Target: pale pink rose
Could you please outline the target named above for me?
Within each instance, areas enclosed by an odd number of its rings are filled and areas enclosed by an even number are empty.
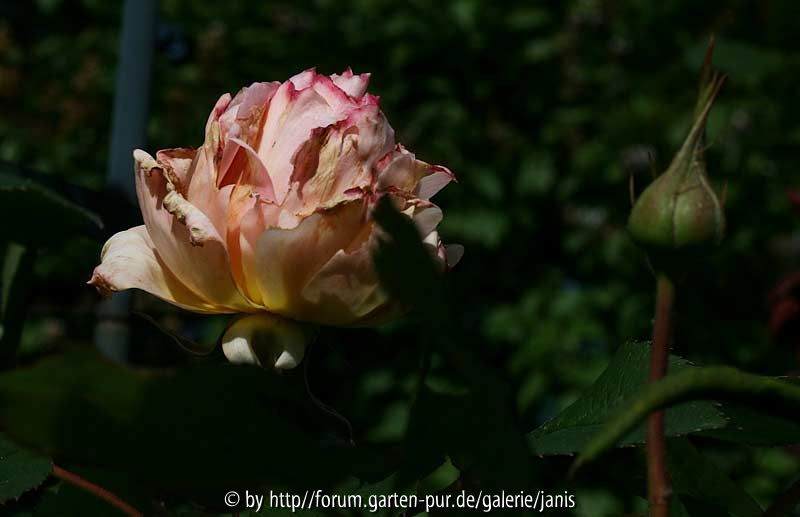
[[[379,106],[378,98],[366,93],[369,74],[319,75],[312,68],[282,83],[254,83],[233,97],[226,93],[217,101],[206,123],[204,144],[198,149],[182,148],[159,150],[154,158],[142,150],[134,151],[137,195],[145,224],[113,235],[103,248],[101,261],[89,282],[104,294],[137,287],[184,309],[204,313],[257,313],[265,311],[301,321],[340,326],[363,326],[386,320],[398,312],[379,284],[371,259],[379,232],[370,215],[379,197],[389,195],[399,209],[416,223],[422,238],[444,270],[454,265],[463,253],[461,246],[443,246],[436,229],[443,214],[429,199],[454,178],[447,168],[422,162],[395,141],[394,134]]]

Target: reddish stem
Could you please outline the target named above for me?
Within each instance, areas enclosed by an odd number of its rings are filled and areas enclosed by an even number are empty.
[[[648,494],[651,517],[669,517],[669,501],[672,491],[665,460],[664,411],[660,410],[652,413],[648,416],[647,431]],[[653,383],[663,378],[667,372],[671,332],[671,320],[674,297],[674,287],[672,282],[667,276],[660,274],[657,279],[657,294],[653,342],[650,359],[649,381]]]
[[[54,464],[52,474],[55,476],[84,490],[115,507],[130,517],[143,517],[143,514],[126,502],[108,490],[97,485],[85,479]]]

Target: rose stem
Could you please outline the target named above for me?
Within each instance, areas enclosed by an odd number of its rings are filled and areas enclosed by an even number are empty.
[[[658,410],[649,415],[647,425],[647,435],[648,495],[651,517],[669,517],[669,499],[671,495],[671,486],[666,467],[665,458],[664,410]],[[674,286],[670,278],[660,272],[657,278],[655,319],[653,335],[653,342],[650,359],[649,382],[656,382],[663,378],[667,372],[671,326],[672,309],[674,298]]]
[[[86,491],[114,506],[127,515],[133,517],[143,517],[143,514],[108,490],[97,485],[85,479],[54,464],[52,473],[53,475]]]

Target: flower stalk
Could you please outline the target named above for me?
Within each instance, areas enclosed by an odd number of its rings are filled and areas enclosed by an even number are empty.
[[[58,478],[79,488],[89,493],[113,506],[129,517],[143,517],[142,513],[110,491],[56,465],[53,465],[53,475]]]
[[[672,491],[666,465],[665,427],[664,423],[665,411],[661,409],[651,413],[648,418],[647,427],[647,449],[648,497],[651,517],[667,517],[669,513],[669,501]],[[665,273],[657,276],[655,319],[649,369],[649,382],[653,384],[664,378],[667,372],[672,326],[672,313],[675,291],[673,281]]]

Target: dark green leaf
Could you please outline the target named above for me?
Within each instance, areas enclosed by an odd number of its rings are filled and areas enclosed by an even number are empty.
[[[3,170],[0,174],[0,220],[11,222],[1,226],[0,239],[39,246],[53,246],[86,232],[90,228],[101,228],[102,224],[98,216],[59,195],[55,192],[32,181]]]
[[[420,394],[412,411],[407,438],[408,448],[415,453],[405,467],[413,472],[428,474],[441,465],[447,456],[461,472],[481,481],[482,486],[500,489],[524,489],[531,481],[530,477],[531,467],[523,435],[510,425],[510,420],[503,407],[483,394],[451,394],[439,393],[425,387]]]
[[[323,488],[369,460],[386,465],[392,463],[378,452],[349,447],[345,441],[324,433],[326,418],[309,403],[299,377],[275,375],[256,367],[206,364],[178,371],[131,370],[101,359],[93,352],[74,351],[62,356],[49,358],[31,368],[0,374],[0,425],[21,442],[79,463],[121,468],[152,481],[156,485],[200,489],[212,504],[222,504],[223,489],[245,488],[255,483],[279,483]]]
[[[668,468],[672,481],[674,494],[680,497],[685,505],[690,500],[696,500],[715,506],[723,511],[721,515],[729,515],[733,517],[760,517],[763,512],[756,502],[695,448],[688,439],[683,438],[669,440],[667,446],[667,456]]]
[[[732,403],[722,406],[722,410],[728,419],[728,425],[721,429],[715,429],[701,432],[699,435],[726,441],[756,445],[772,446],[779,445],[790,445],[800,443],[800,424],[785,417],[769,414],[752,407]]]
[[[647,382],[648,363],[650,347],[643,343],[630,343],[621,347],[605,370],[584,396],[530,434],[530,446],[533,453],[542,455],[553,454],[570,454],[579,452],[602,427],[611,414],[636,395]],[[720,428],[726,425],[725,417],[712,403],[691,401],[667,410],[666,431],[668,436],[682,435],[703,430]],[[645,426],[639,426],[620,441],[619,445],[643,444],[645,437]],[[671,355],[669,368],[670,374],[694,368],[683,359]]]
[[[2,266],[2,277],[0,277],[0,366],[9,366],[13,364],[19,343],[28,305],[28,294],[32,276],[35,256],[35,250],[16,243],[8,243],[4,251],[4,258]]]
[[[52,461],[47,457],[37,454],[20,447],[0,434],[0,505],[10,500],[16,499],[24,493],[37,487],[45,481],[52,471]]]
[[[747,373],[730,367],[714,366],[710,367],[684,369],[657,382],[646,386],[627,403],[616,411],[584,447],[573,468],[578,468],[616,445],[653,411],[692,401],[715,400],[744,403],[783,417],[796,418],[800,402],[800,386],[785,380]]]

